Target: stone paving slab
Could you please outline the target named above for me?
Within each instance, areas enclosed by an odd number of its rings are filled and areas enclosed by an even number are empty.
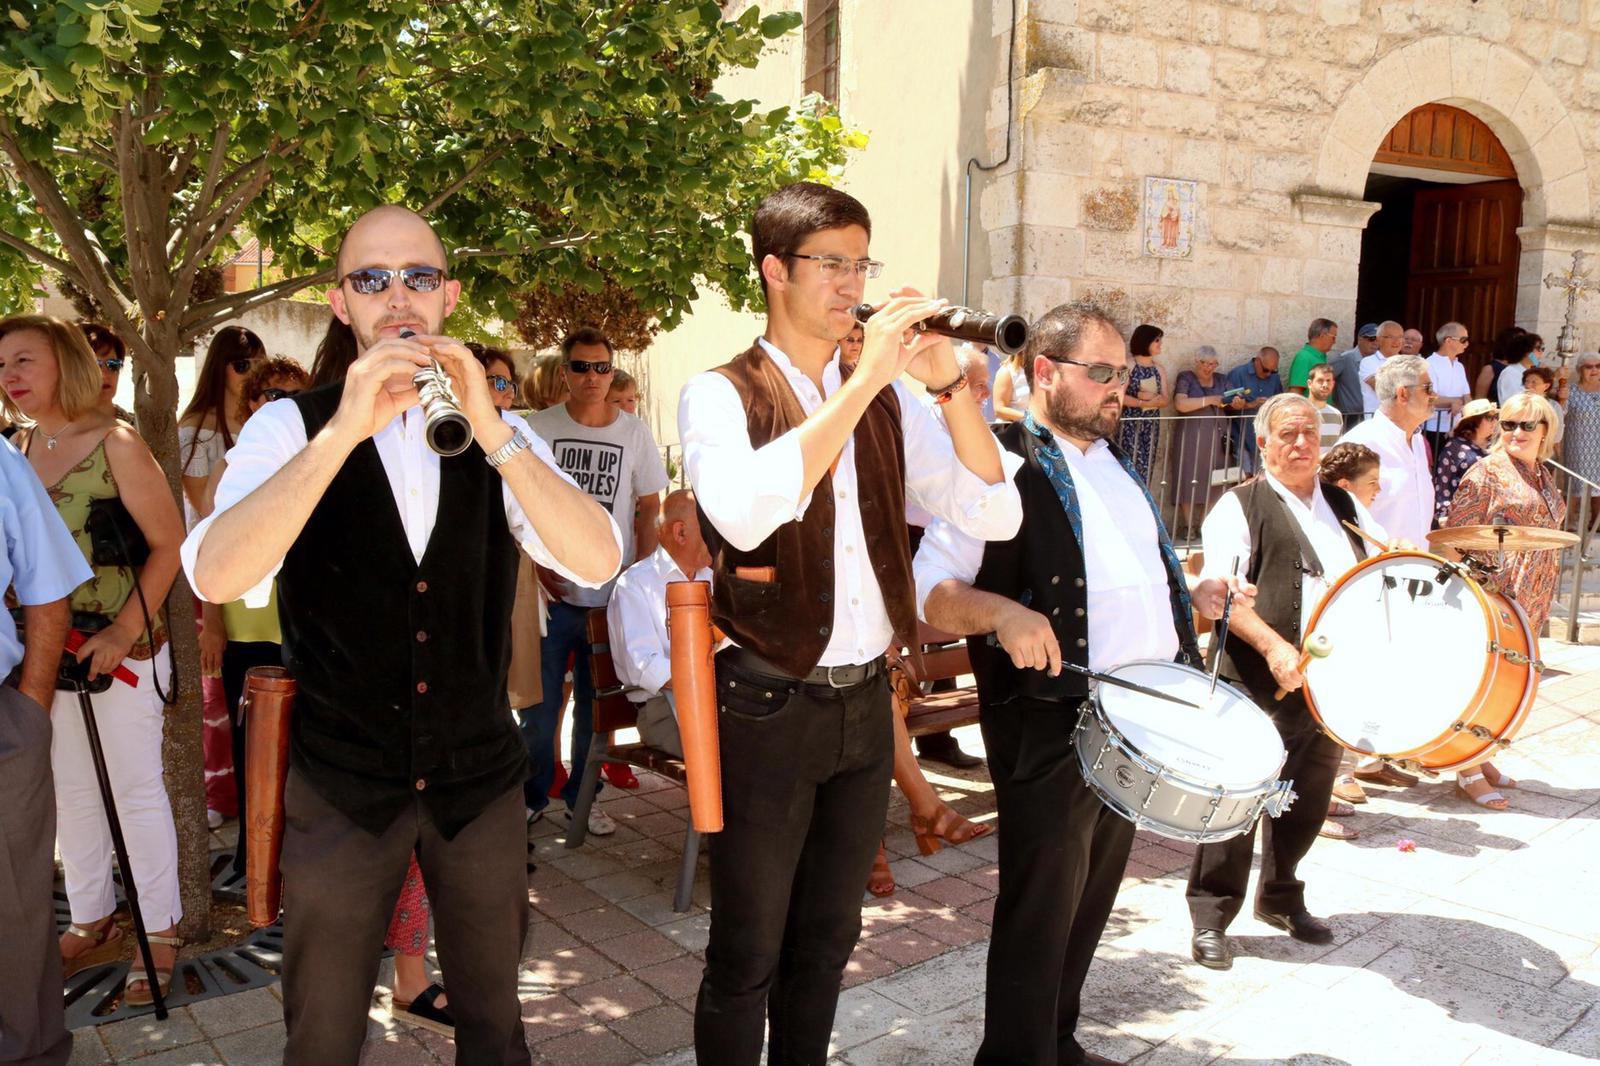
[[[1092,1051],[1141,1066],[1389,1066],[1575,1066],[1600,1060],[1600,650],[1547,643],[1542,652],[1554,668],[1527,726],[1497,765],[1521,780],[1509,812],[1485,812],[1439,781],[1404,790],[1374,787],[1349,823],[1363,832],[1356,842],[1319,840],[1302,866],[1311,909],[1332,921],[1337,939],[1327,947],[1300,944],[1245,915],[1230,930],[1237,962],[1226,974],[1199,968],[1188,958],[1189,922],[1182,892],[1193,848],[1144,833],[1137,835],[1118,902],[1084,991],[1080,1041]],[[618,834],[566,850],[564,817],[542,819],[531,831],[530,928],[519,985],[526,1033],[539,1066],[690,1066],[693,1004],[710,920],[704,858],[688,914],[671,910],[686,817],[684,792],[663,779],[643,773],[637,793],[607,788],[603,803],[619,824]],[[846,974],[833,1040],[833,1062],[847,1066],[932,1066],[970,1062],[981,1038],[987,938],[998,877],[998,835],[926,856],[918,855],[904,802],[896,793],[885,842],[900,888],[886,901],[863,897],[863,937]],[[137,1062],[144,1066],[244,1066],[281,1061],[281,1001],[275,986],[181,1008],[164,1023],[135,1019],[77,1032],[72,1064]],[[452,1042],[392,1023],[387,1007],[393,964],[384,963],[369,1020],[362,1066],[412,1066],[454,1062]],[[993,790],[984,770],[961,774],[929,765],[930,781],[967,816],[993,821]],[[964,748],[982,751],[978,731],[959,731]]]

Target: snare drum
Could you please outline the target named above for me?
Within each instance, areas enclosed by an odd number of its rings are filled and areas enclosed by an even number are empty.
[[[1352,751],[1412,762],[1425,771],[1440,772],[1476,765],[1508,745],[1532,708],[1543,664],[1537,661],[1537,639],[1516,602],[1485,589],[1462,568],[1430,553],[1406,551],[1380,554],[1351,569],[1326,594],[1311,618],[1308,633],[1330,637],[1331,654],[1307,664],[1305,694],[1310,711],[1331,738]]]
[[[1287,755],[1273,722],[1240,691],[1221,681],[1209,695],[1209,676],[1184,664],[1142,659],[1115,668],[1110,674],[1200,705],[1187,708],[1112,685],[1101,684],[1081,709],[1073,744],[1085,781],[1109,808],[1139,826],[1166,837],[1196,843],[1215,843],[1248,831],[1262,812],[1277,817],[1293,802],[1292,782],[1277,780]]]

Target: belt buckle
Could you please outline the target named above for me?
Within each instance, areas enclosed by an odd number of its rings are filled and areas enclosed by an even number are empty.
[[[825,668],[827,672],[826,677],[828,686],[836,690],[842,689],[856,683],[855,681],[841,683],[834,680],[834,672],[837,670],[850,670],[856,668],[845,664],[845,666],[830,666]]]

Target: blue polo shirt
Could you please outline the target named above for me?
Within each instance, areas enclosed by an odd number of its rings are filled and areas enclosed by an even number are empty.
[[[1269,398],[1285,391],[1286,387],[1280,374],[1276,372],[1271,373],[1264,379],[1258,377],[1255,367],[1255,359],[1253,357],[1242,364],[1230,370],[1225,376],[1226,389],[1247,388],[1252,390],[1245,398],[1248,403]]]

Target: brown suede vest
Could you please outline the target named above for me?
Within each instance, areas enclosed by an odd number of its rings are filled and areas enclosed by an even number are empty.
[[[735,642],[793,676],[803,677],[816,667],[834,631],[834,494],[831,475],[825,474],[812,491],[803,519],[783,524],[754,550],[745,552],[726,542],[702,511],[699,520],[713,559],[712,618]],[[857,499],[870,562],[898,640],[903,644],[916,635],[914,584],[905,518],[905,454],[899,402],[892,386],[875,396],[855,429]],[[717,370],[733,384],[745,408],[751,445],[759,448],[802,424],[806,416],[784,373],[757,344]],[[738,567],[774,567],[776,579],[769,583],[736,577]]]

